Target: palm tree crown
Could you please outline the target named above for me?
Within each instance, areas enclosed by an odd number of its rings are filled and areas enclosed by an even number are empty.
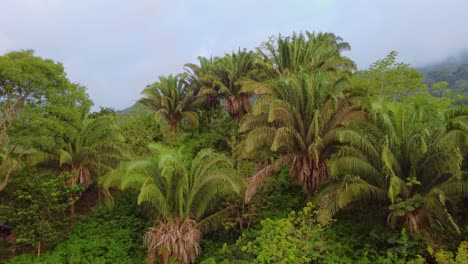
[[[445,118],[437,115],[429,105],[416,102],[412,104],[391,103],[382,107],[375,118],[375,125],[362,124],[341,132],[339,138],[349,146],[343,148],[331,165],[332,175],[338,178],[322,190],[316,198],[320,205],[319,221],[327,222],[337,211],[355,201],[372,199],[389,204],[388,222],[392,225],[403,223],[413,232],[417,232],[432,223],[448,224],[459,230],[448,211],[446,204],[449,198],[468,194],[468,179],[461,174],[461,157],[459,147],[464,146],[468,143],[466,124],[467,119],[466,110],[448,110]],[[436,124],[443,120],[446,126],[436,127],[427,127],[428,122]]]
[[[248,155],[257,153],[266,148],[277,155],[278,159],[254,175],[245,198],[249,201],[258,185],[277,168],[287,163],[292,162],[289,174],[302,184],[309,198],[321,182],[328,178],[327,161],[335,151],[338,142],[337,133],[348,123],[355,120],[361,120],[365,118],[366,114],[361,107],[357,105],[359,97],[344,91],[348,82],[347,78],[337,78],[333,73],[321,72],[314,75],[303,73],[288,77],[281,77],[271,88],[271,93],[260,98],[254,107],[251,114],[246,117],[240,128],[242,132],[249,131],[247,138],[244,142],[242,150]]]
[[[186,80],[188,83],[194,94],[203,97],[204,99],[203,103],[201,104],[201,108],[206,111],[206,114],[209,122],[211,115],[211,111],[216,108],[219,108],[220,103],[219,86],[215,84],[217,78],[216,74],[215,61],[213,58],[198,57],[199,65],[190,63],[185,65],[185,70]]]
[[[85,125],[74,140],[66,145],[63,149],[59,149],[52,153],[36,152],[32,153],[33,159],[44,164],[59,168],[64,172],[70,173],[71,177],[67,183],[71,185],[83,184],[86,189],[94,181],[97,176],[103,175],[117,166],[120,161],[128,159],[130,154],[124,145],[125,139],[120,129],[111,117],[105,116],[90,121],[87,125]]]
[[[340,71],[345,72],[350,76],[352,72],[356,67],[353,61],[341,55],[341,52],[350,49],[350,45],[332,33],[313,33],[307,32],[304,34],[298,34],[294,33],[292,37],[281,37],[273,38],[258,49],[258,53],[261,59],[260,62],[266,72],[270,73],[271,77],[275,78],[279,76],[283,76],[300,72],[313,73],[319,71],[331,71],[335,72]]]
[[[139,100],[138,102],[146,106],[164,119],[173,130],[177,131],[181,122],[185,119],[192,124],[197,125],[198,123],[198,116],[194,110],[197,105],[202,102],[202,98],[196,95],[188,89],[186,81],[180,75],[176,76],[170,75],[167,77],[160,77],[158,82],[156,82],[144,89],[142,93],[145,97]]]
[[[226,109],[231,117],[238,121],[251,109],[250,97],[255,93],[251,86],[245,84],[253,80],[258,81],[259,76],[261,76],[258,66],[256,63],[256,57],[254,53],[250,51],[240,50],[236,53],[229,54],[222,58],[217,58],[215,62],[216,64],[216,74],[217,78],[214,84],[218,87],[218,94],[226,100]],[[210,92],[208,89],[206,92]]]
[[[139,191],[138,204],[148,204],[157,211],[158,222],[146,234],[146,243],[149,248],[149,257],[151,263],[156,255],[162,254],[163,261],[167,261],[170,256],[184,263],[193,263],[200,250],[198,242],[201,238],[201,231],[213,224],[214,217],[205,217],[222,193],[226,194],[231,192],[238,193],[241,186],[242,181],[232,167],[232,163],[226,156],[216,153],[209,149],[201,150],[192,161],[190,166],[185,166],[184,155],[179,151],[167,148],[154,143],[150,147],[156,155],[146,160],[132,162],[111,173],[102,183],[107,188],[114,186],[124,190],[132,188]]]

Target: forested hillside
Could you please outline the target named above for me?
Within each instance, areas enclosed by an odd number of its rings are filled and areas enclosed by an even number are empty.
[[[457,59],[448,60],[448,61],[431,66],[424,67],[418,70],[424,73],[424,81],[431,89],[431,93],[436,96],[441,96],[445,94],[457,99],[457,103],[468,104],[468,55],[464,54]]]
[[[8,52],[0,56],[0,150],[0,263],[24,264],[28,263],[225,263],[468,263],[468,178],[466,158],[468,153],[468,108],[460,102],[467,89],[468,64],[423,73],[398,60],[397,52],[386,53],[366,70],[358,70],[354,61],[344,55],[352,46],[332,33],[303,33],[271,38],[254,50],[239,49],[218,57],[198,57],[197,61],[187,63],[182,72],[160,77],[142,89],[141,99],[131,108],[120,111],[107,107],[91,113],[92,103],[85,88],[69,79],[61,63],[35,55],[32,50]]]

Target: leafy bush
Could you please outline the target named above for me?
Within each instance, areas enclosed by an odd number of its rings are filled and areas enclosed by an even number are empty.
[[[456,254],[453,253],[448,251],[442,250],[435,252],[430,248],[429,247],[429,252],[434,256],[438,264],[451,264],[468,263],[468,242],[464,240],[460,245]]]
[[[69,197],[72,197],[82,189],[78,186],[67,186],[64,184],[68,175],[56,175],[50,171],[46,171],[31,167],[27,167],[16,174],[12,184],[13,190],[11,194],[12,197],[5,208],[0,213],[0,219],[8,220],[13,226],[13,233],[16,237],[16,244],[24,246],[32,246],[37,250],[37,254],[40,254],[42,247],[52,245],[59,240],[61,231],[68,223],[68,207],[71,201]]]
[[[249,242],[242,249],[252,253],[257,256],[252,263],[307,263],[316,262],[322,259],[322,254],[326,247],[323,237],[322,227],[315,222],[311,205],[309,203],[300,213],[291,212],[287,218],[276,220],[266,219],[261,222],[262,228],[253,242]]]
[[[93,209],[89,216],[71,228],[69,236],[64,242],[60,244],[52,251],[43,255],[38,258],[29,254],[13,258],[9,263],[18,264],[35,263],[39,264],[66,263],[75,264],[82,263],[142,263],[147,253],[142,246],[142,239],[140,235],[145,228],[144,220],[138,216],[138,212],[136,206],[125,202],[123,198],[128,201],[135,200],[124,196],[116,200],[115,207],[111,210],[100,205]]]
[[[119,116],[118,121],[121,127],[126,139],[126,144],[131,151],[138,157],[150,154],[150,153],[147,147],[148,144],[162,139],[162,134],[160,124],[155,121],[154,113],[150,113],[143,109],[142,111],[123,116]]]

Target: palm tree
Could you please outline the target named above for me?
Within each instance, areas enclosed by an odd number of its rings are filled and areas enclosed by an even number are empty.
[[[305,35],[293,33],[292,37],[285,37],[279,36],[270,40],[257,49],[258,56],[261,58],[259,62],[264,70],[273,78],[301,72],[313,73],[319,71],[345,72],[350,76],[352,72],[356,67],[353,61],[348,58],[341,55],[342,52],[350,49],[350,45],[332,33],[314,33],[306,32]]]
[[[249,131],[246,139],[242,144],[241,149],[245,156],[256,155],[265,150],[270,151],[277,156],[276,160],[253,175],[246,194],[246,202],[250,201],[257,187],[268,177],[283,165],[290,163],[289,175],[302,184],[309,199],[319,184],[328,179],[328,170],[327,161],[335,152],[338,142],[337,133],[347,124],[352,121],[366,119],[366,112],[358,104],[362,98],[345,90],[350,80],[345,77],[337,78],[334,73],[320,72],[313,75],[302,73],[288,77],[281,77],[271,87],[270,94],[260,98],[253,108],[252,113],[248,115],[242,123],[240,128],[241,132]]]
[[[95,181],[97,177],[105,174],[118,166],[121,161],[129,159],[130,155],[124,144],[125,140],[120,129],[110,116],[104,116],[93,120],[90,120],[88,124],[83,126],[82,130],[78,134],[73,140],[62,148],[51,152],[33,151],[28,154],[32,162],[59,169],[61,173],[67,173],[71,176],[66,183],[71,186],[82,185],[85,190]],[[74,207],[72,203],[71,212],[74,213]]]
[[[187,84],[180,75],[176,76],[170,75],[167,77],[159,77],[159,82],[156,82],[146,87],[142,93],[145,97],[139,100],[138,102],[146,106],[164,119],[169,125],[173,131],[178,131],[180,124],[184,119],[194,125],[198,125],[198,116],[195,111],[195,107],[202,101],[201,97],[194,95],[193,91],[189,91]]]
[[[198,57],[199,65],[190,63],[185,65],[185,70],[186,80],[188,83],[194,94],[205,98],[201,106],[206,113],[208,121],[208,123],[211,119],[212,110],[218,108],[220,104],[219,86],[214,84],[217,79],[214,59],[212,58]]]
[[[381,107],[374,119],[375,124],[360,124],[341,132],[339,138],[348,145],[342,148],[339,154],[330,165],[330,171],[335,179],[316,195],[316,201],[319,205],[319,221],[326,224],[338,210],[358,201],[376,201],[388,205],[389,212],[387,220],[390,225],[403,224],[412,232],[417,232],[433,223],[452,225],[459,233],[459,229],[449,213],[447,204],[451,198],[459,196],[468,196],[468,178],[460,172],[462,159],[459,148],[468,144],[467,113],[466,108],[447,110],[445,118],[439,118],[436,111],[428,105],[417,103],[392,103]],[[438,126],[439,121],[444,121],[445,126]]]
[[[249,111],[251,106],[250,99],[255,92],[255,86],[249,85],[253,81],[259,81],[262,75],[256,63],[256,56],[252,51],[240,50],[236,53],[229,54],[222,58],[215,59],[216,69],[215,69],[217,78],[214,83],[218,88],[217,94],[223,97],[226,101],[226,110],[232,118],[239,122],[244,115]],[[212,89],[206,89],[203,93],[213,93]]]
[[[51,153],[33,153],[32,156],[39,154],[39,161],[59,168],[63,172],[71,173],[71,177],[67,182],[68,185],[72,185],[83,184],[87,189],[96,176],[103,175],[114,168],[123,160],[128,159],[129,155],[124,146],[125,139],[120,129],[111,117],[104,116],[91,121],[86,125],[82,129],[74,140],[63,148]]]
[[[186,166],[184,161],[185,157],[178,151],[153,143],[150,147],[155,155],[146,160],[131,162],[110,174],[102,183],[107,188],[114,186],[123,190],[134,189],[139,191],[138,204],[146,204],[152,207],[157,213],[156,223],[153,227],[149,228],[145,235],[145,243],[148,248],[148,256],[147,263],[152,263],[159,254],[162,258],[163,263],[168,263],[170,258],[181,263],[194,263],[197,256],[200,252],[199,244],[202,232],[217,223],[221,216],[229,212],[232,208],[228,208],[207,217],[207,213],[211,213],[222,195],[232,192],[238,193],[242,183],[241,179],[235,171],[231,162],[226,156],[216,153],[209,149],[201,150],[191,162],[191,166]]]

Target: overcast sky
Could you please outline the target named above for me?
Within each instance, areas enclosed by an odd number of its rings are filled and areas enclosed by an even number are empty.
[[[372,62],[385,56],[391,49],[400,52],[399,60],[419,66],[454,56],[468,49],[468,0],[229,0],[43,0],[0,0],[0,55],[8,51],[22,49],[34,49],[38,55],[62,62],[71,80],[85,85],[95,105],[94,110],[101,106],[110,106],[120,110],[130,106],[140,97],[141,90],[148,84],[156,80],[159,75],[181,72],[185,63],[195,62],[197,56],[221,55],[241,47],[251,49],[259,45],[270,36],[280,33],[284,35],[297,31],[330,31],[338,35],[351,44],[352,51],[346,54],[357,62],[359,68],[365,68]]]

